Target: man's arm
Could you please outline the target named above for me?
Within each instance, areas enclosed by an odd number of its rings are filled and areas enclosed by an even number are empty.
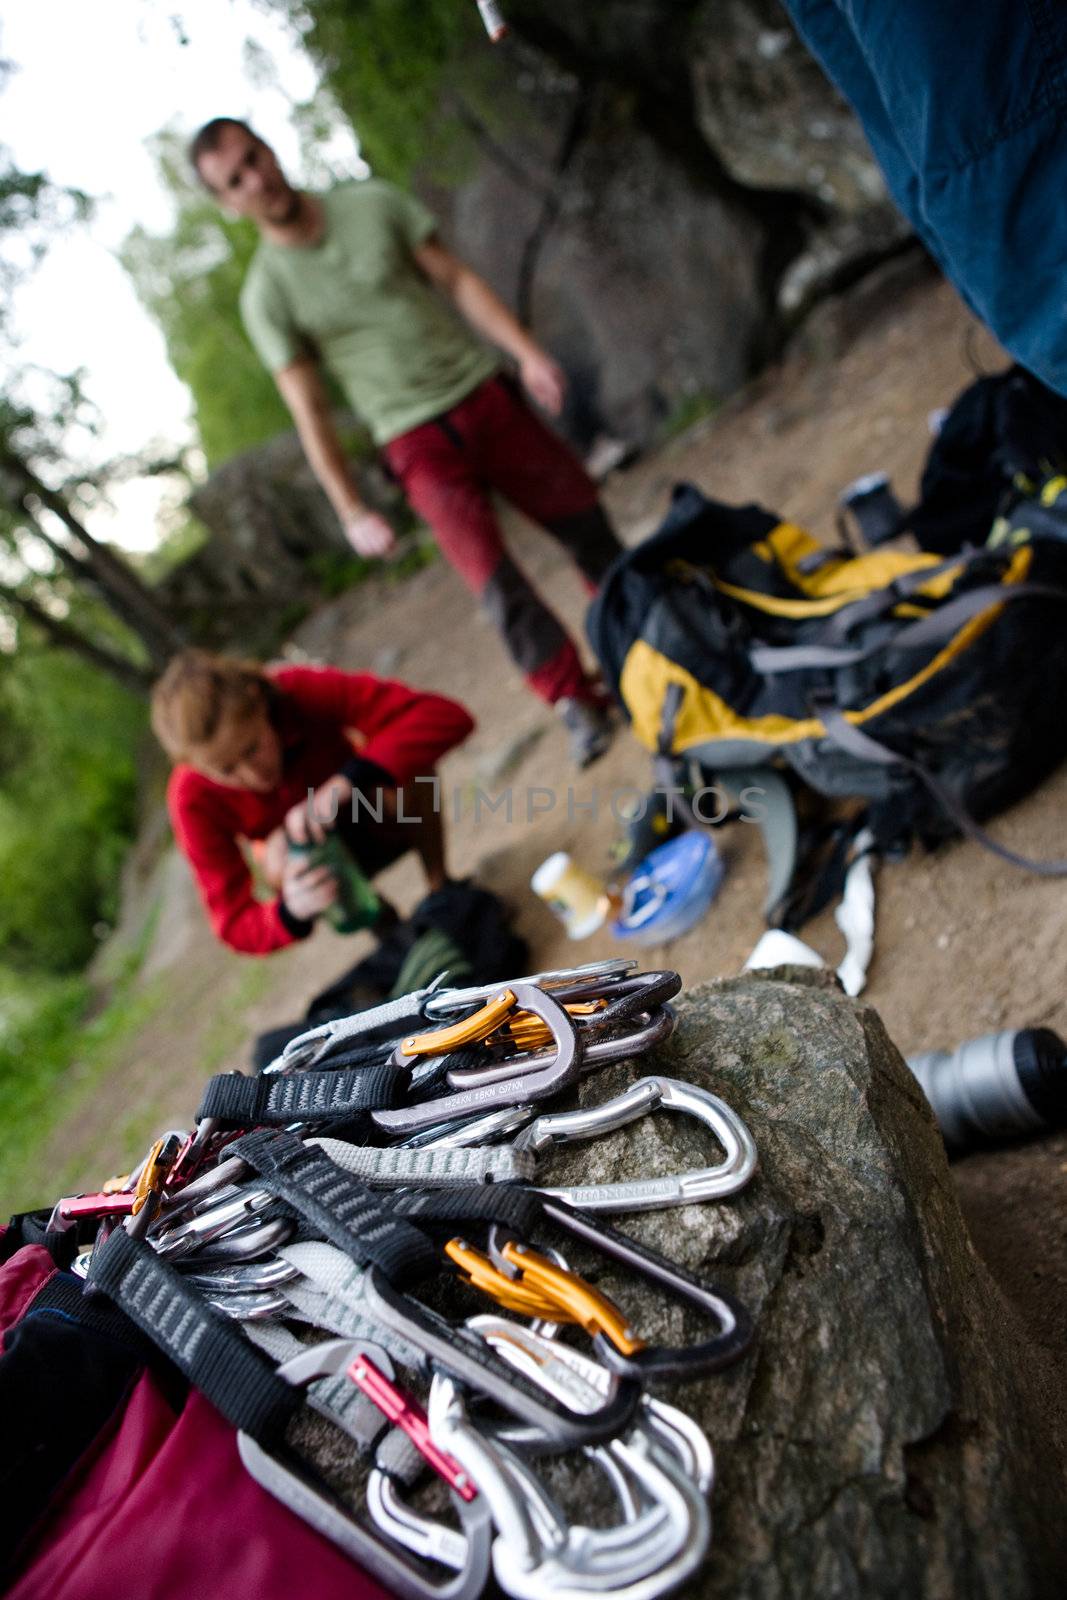
[[[362,503],[355,485],[350,463],[338,437],[327,392],[316,363],[309,358],[302,358],[274,374],[277,386],[292,416],[309,464],[338,516],[346,536],[357,552],[365,556],[384,556],[395,546],[395,534],[386,519]]]
[[[566,382],[562,369],[533,339],[486,281],[446,248],[437,236],[433,236],[412,248],[414,259],[425,276],[448,295],[460,313],[471,326],[517,362],[522,382],[531,397],[553,416],[558,415],[562,408]]]

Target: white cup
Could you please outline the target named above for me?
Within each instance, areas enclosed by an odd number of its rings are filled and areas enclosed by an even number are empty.
[[[568,852],[558,851],[545,860],[530,878],[531,888],[562,921],[569,937],[575,940],[587,937],[602,925],[612,905],[603,883],[572,860]]]

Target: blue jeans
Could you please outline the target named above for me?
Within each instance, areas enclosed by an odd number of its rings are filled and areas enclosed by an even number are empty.
[[[783,0],[800,35],[858,115],[893,198],[961,295],[1016,359],[1060,393],[1067,395],[1067,7],[1062,0]]]

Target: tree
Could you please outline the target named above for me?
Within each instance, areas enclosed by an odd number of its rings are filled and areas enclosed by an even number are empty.
[[[74,399],[43,417],[0,396],[0,543],[7,555],[0,584],[0,604],[12,615],[29,623],[56,645],[107,671],[125,686],[143,689],[184,639],[158,599],[128,564],[89,532],[79,507],[79,493],[92,481],[92,474],[56,475],[58,450],[48,434],[61,437],[78,410]],[[105,637],[93,621],[104,607],[133,638]],[[69,379],[59,385],[70,394],[77,381]],[[77,610],[83,622],[73,620]]]
[[[461,55],[472,73],[487,42],[473,0],[363,0],[357,8],[347,0],[262,0],[267,9],[286,14],[341,109],[356,127],[364,154],[375,172],[400,184],[410,184],[417,168],[425,165],[430,150],[437,169],[464,148],[462,134],[451,119],[441,117],[442,68]]]
[[[0,655],[0,882],[0,990],[5,967],[26,974],[76,972],[96,950],[102,925],[112,925],[117,913],[119,871],[136,821],[137,755],[144,728],[144,706],[137,697],[116,689],[103,672],[72,672],[62,653],[24,635],[16,652]]]
[[[0,404],[0,879],[5,887],[0,908],[0,963],[18,970],[20,992],[27,974],[65,974],[85,962],[116,909],[118,870],[135,821],[137,744],[144,726],[143,695],[153,674],[181,639],[157,598],[127,562],[91,533],[85,522],[89,509],[105,490],[108,468],[74,460],[98,420],[83,394],[80,376],[48,374],[19,359],[11,298],[34,267],[54,232],[89,215],[88,197],[53,183],[42,173],[24,173],[0,146],[0,353],[5,359]],[[88,670],[71,671],[71,654]]]
[[[143,687],[184,639],[158,600],[127,562],[88,531],[82,506],[100,487],[101,469],[72,471],[66,459],[73,435],[93,428],[92,413],[83,393],[80,376],[48,374],[18,360],[11,308],[14,291],[33,269],[54,232],[89,215],[92,204],[85,194],[54,184],[45,174],[21,172],[4,146],[0,149],[0,350],[9,358],[0,407],[0,609],[17,625],[25,622],[58,646],[107,671],[126,687]],[[94,635],[93,624],[104,606],[132,637]],[[77,594],[87,603],[71,607]]]
[[[160,178],[176,203],[177,217],[172,231],[155,236],[142,227],[134,229],[125,242],[120,257],[143,304],[162,329],[171,366],[192,393],[198,434],[210,467],[291,427],[290,418],[269,374],[264,370],[241,325],[238,307],[240,287],[256,245],[256,232],[249,223],[229,221],[190,175],[182,141],[174,131],[164,130],[153,143]]]

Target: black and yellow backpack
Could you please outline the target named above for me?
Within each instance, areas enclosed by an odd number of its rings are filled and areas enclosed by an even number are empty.
[[[1051,875],[1067,875],[1067,861],[1034,863],[993,842],[977,823],[1028,792],[1067,755],[1067,481],[1059,477],[1016,505],[981,547],[950,556],[879,548],[858,555],[822,547],[806,532],[757,506],[734,507],[714,502],[689,485],[680,485],[661,529],[616,561],[589,613],[589,635],[607,681],[625,710],[637,738],[661,763],[695,763],[714,779],[755,767],[789,770],[823,796],[863,796],[870,802],[868,822],[883,849],[917,837],[929,846],[963,830],[1014,862]]]

